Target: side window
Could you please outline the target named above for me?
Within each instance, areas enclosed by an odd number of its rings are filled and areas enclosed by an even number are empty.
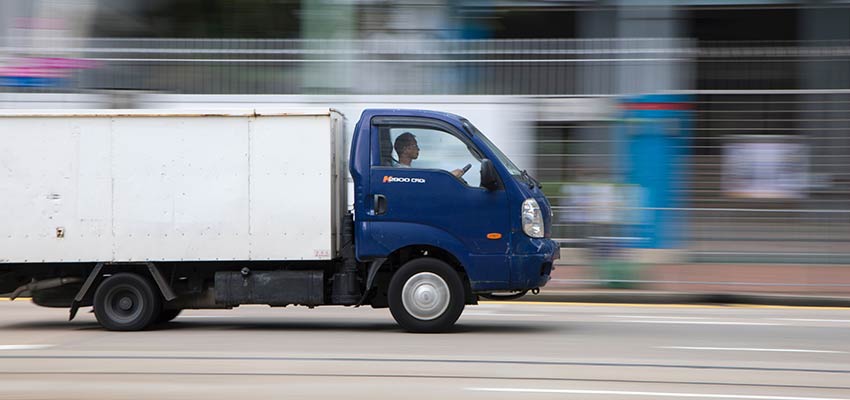
[[[453,135],[444,131],[427,128],[394,126],[381,128],[381,145],[382,165],[401,168],[436,169],[444,170],[461,178],[470,186],[476,187],[480,186],[480,161],[473,151],[469,149],[465,143]],[[468,164],[472,165],[465,173],[461,170]]]

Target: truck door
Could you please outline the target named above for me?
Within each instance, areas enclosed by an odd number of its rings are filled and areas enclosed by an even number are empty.
[[[371,210],[366,216],[370,241],[381,243],[387,248],[395,248],[396,243],[411,242],[432,243],[434,230],[438,230],[461,242],[476,264],[494,266],[486,275],[488,280],[508,281],[509,269],[495,267],[505,265],[505,256],[509,251],[510,229],[507,193],[504,189],[488,190],[479,186],[482,154],[466,135],[447,123],[427,118],[374,118],[371,130],[371,140],[373,148],[369,195]],[[430,237],[413,238],[420,227],[422,234]],[[410,229],[399,230],[402,225]]]

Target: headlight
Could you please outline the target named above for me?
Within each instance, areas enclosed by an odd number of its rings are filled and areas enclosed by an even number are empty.
[[[531,198],[524,201],[522,205],[521,217],[522,219],[522,227],[525,234],[534,238],[544,238],[544,224],[541,210],[535,199]]]

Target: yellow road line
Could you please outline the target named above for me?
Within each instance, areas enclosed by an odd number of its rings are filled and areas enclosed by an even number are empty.
[[[732,307],[743,308],[762,308],[785,309],[833,310],[848,310],[850,307],[803,306],[766,305],[750,304],[660,304],[655,304],[649,303],[645,304],[639,303],[596,303],[574,302],[556,302],[534,301],[482,301],[478,304],[513,304],[571,306],[621,307],[645,307],[668,308],[728,308]]]
[[[826,306],[794,306],[772,305],[745,304],[744,304],[730,304],[729,307],[754,308],[777,309],[786,309],[790,308],[801,309],[826,310],[846,310],[850,309],[850,307]]]
[[[27,297],[19,297],[14,300],[15,301],[24,301],[31,300],[31,298]],[[13,301],[9,298],[0,298],[0,301]]]
[[[722,305],[713,305],[709,304],[705,305],[689,304],[660,304],[624,303],[601,303],[579,302],[558,302],[536,301],[483,301],[479,304],[515,304],[520,305],[524,304],[529,305],[547,305],[570,306],[588,306],[611,307],[657,307],[680,308],[703,308],[707,307],[712,308],[722,308],[727,307]]]

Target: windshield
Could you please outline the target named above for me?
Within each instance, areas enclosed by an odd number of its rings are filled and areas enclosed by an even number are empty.
[[[479,137],[498,159],[507,169],[511,175],[518,176],[522,175],[522,171],[496,146],[481,132],[470,122],[464,119],[462,122],[465,127],[475,136]]]

